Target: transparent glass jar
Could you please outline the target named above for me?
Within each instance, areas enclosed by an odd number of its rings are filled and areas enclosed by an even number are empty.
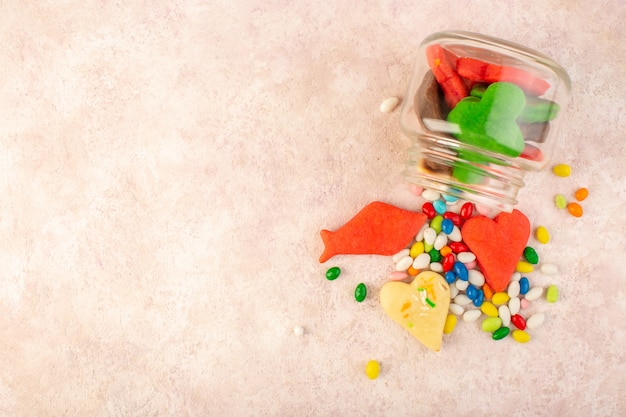
[[[549,164],[558,130],[571,88],[569,76],[561,66],[546,56],[523,46],[475,33],[456,31],[434,33],[423,41],[418,50],[418,58],[401,108],[400,129],[412,140],[403,176],[411,183],[503,211],[511,211],[517,202],[517,193],[524,185],[524,174],[528,171],[539,171]]]

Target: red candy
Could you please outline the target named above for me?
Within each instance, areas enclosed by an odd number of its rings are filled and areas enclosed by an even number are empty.
[[[432,203],[431,202],[427,202],[423,204],[422,209],[422,213],[424,214],[430,219],[434,218],[437,214]]]
[[[453,254],[450,253],[445,256],[442,263],[443,268],[444,272],[448,272],[448,271],[452,270],[453,266],[455,262],[455,258]]]
[[[511,317],[511,321],[518,329],[523,330],[526,328],[526,322],[524,318],[520,315],[516,314]]]
[[[453,224],[457,226],[461,226],[463,220],[459,214],[451,212],[446,212],[442,215],[444,219],[449,219]]]
[[[469,249],[464,243],[460,242],[450,242],[448,245],[454,253],[467,252],[469,251]]]
[[[469,95],[466,85],[455,69],[454,65],[456,57],[451,53],[446,51],[439,45],[430,45],[426,50],[427,61],[432,72],[440,86],[444,94],[445,100],[450,109],[454,108],[459,101]]]
[[[465,220],[469,219],[472,216],[473,212],[473,204],[469,202],[465,202],[462,206],[459,213],[461,218]]]

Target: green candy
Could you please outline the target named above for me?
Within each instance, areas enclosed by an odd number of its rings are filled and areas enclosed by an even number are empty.
[[[492,337],[493,340],[500,340],[504,338],[509,335],[510,329],[507,327],[500,327],[495,331],[493,332]]]
[[[338,278],[341,273],[341,272],[340,268],[335,266],[330,268],[326,271],[326,279],[330,281],[332,281]]]
[[[435,230],[438,235],[441,232],[442,228],[442,223],[443,219],[444,219],[442,215],[436,215],[431,221],[429,225],[431,228]]]
[[[441,256],[440,252],[436,249],[433,248],[428,252],[430,256],[431,260],[431,262],[438,262],[441,260]]]
[[[537,252],[531,247],[529,246],[524,249],[523,254],[525,259],[531,264],[535,265],[537,264],[539,260]]]
[[[501,328],[502,324],[502,320],[498,317],[489,317],[484,320],[483,319],[482,326],[481,326],[483,331],[491,333],[494,332],[500,328]]]
[[[447,120],[452,123],[457,124],[461,132],[455,135],[459,141],[489,151],[512,157],[518,157],[524,149],[524,138],[516,120],[525,107],[526,99],[522,90],[516,84],[505,82],[497,82],[490,85],[484,91],[481,98],[469,96],[460,101],[448,115]],[[465,183],[476,183],[482,180],[483,176],[480,169],[470,163],[483,165],[494,161],[490,158],[472,151],[460,150],[459,157],[469,163],[456,163],[453,173],[454,177]]]
[[[557,287],[555,285],[551,285],[547,288],[546,295],[546,300],[551,303],[553,303],[557,301],[559,296],[559,292]]]
[[[555,197],[555,204],[557,208],[562,209],[566,208],[567,204],[567,201],[565,197],[561,194],[557,194]]]
[[[354,295],[357,302],[361,302],[364,301],[367,295],[367,289],[364,283],[359,283],[355,289],[355,291]]]

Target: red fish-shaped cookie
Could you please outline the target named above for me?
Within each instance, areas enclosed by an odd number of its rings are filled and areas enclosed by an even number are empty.
[[[324,243],[325,249],[319,260],[321,264],[337,254],[364,254],[393,255],[407,246],[419,231],[426,220],[426,214],[405,210],[383,202],[372,202],[366,206],[341,228],[336,231],[323,230],[319,233]]]

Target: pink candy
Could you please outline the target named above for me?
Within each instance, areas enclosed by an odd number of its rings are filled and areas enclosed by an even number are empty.
[[[403,271],[394,271],[388,274],[388,278],[393,281],[400,281],[408,278],[409,274]]]
[[[423,187],[417,186],[418,185],[411,184],[410,187],[410,192],[416,196],[418,197],[421,196],[421,195],[423,191]]]
[[[520,301],[520,307],[523,309],[525,309],[529,307],[530,303],[531,302],[524,298],[523,297]]]

